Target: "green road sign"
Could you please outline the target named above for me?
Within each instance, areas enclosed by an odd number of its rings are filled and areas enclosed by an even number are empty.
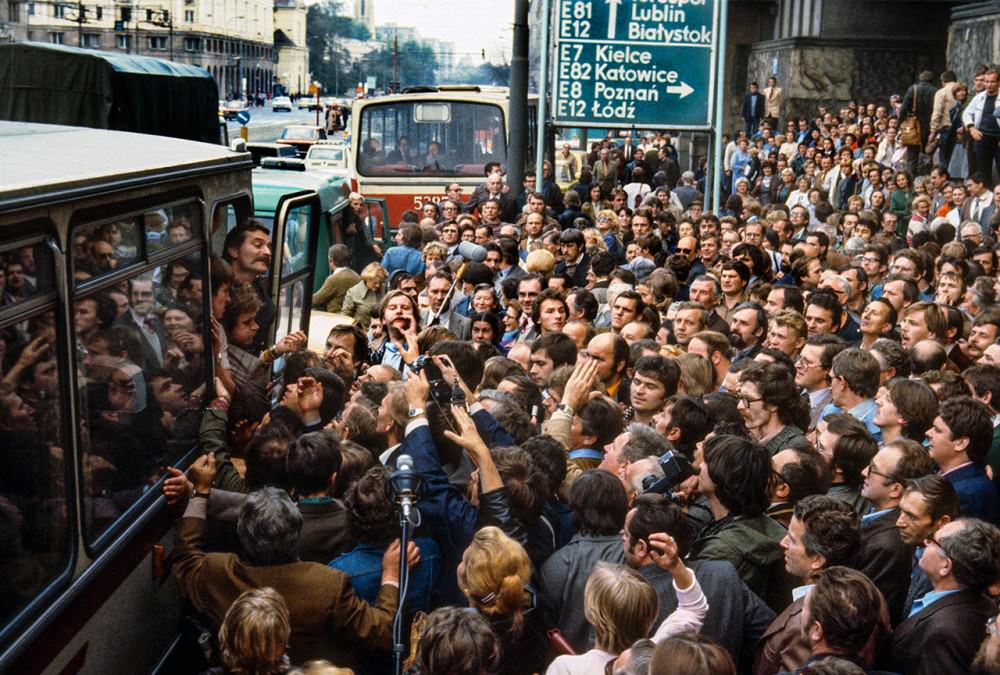
[[[715,65],[715,46],[718,3],[728,0],[556,0],[554,73],[552,94],[553,118],[557,125],[615,128],[644,127],[669,127],[673,129],[706,129],[711,128]]]

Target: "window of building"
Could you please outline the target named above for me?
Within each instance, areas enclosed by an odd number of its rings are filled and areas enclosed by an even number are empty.
[[[129,50],[130,46],[130,36],[120,34],[116,36],[117,38],[117,45],[119,49],[125,50]]]
[[[8,4],[8,15],[12,23],[21,23],[20,4],[12,0]]]
[[[53,14],[55,18],[65,18],[65,14],[66,6],[61,4],[55,4],[53,10]]]
[[[186,51],[193,52],[200,51],[200,38],[186,37],[184,39],[184,46]]]
[[[192,24],[195,20],[195,12],[192,10],[185,10],[185,21]]]
[[[100,44],[100,35],[87,33],[82,35],[82,42],[81,46],[88,48],[99,49],[101,45]]]
[[[51,44],[64,44],[64,33],[60,32],[53,32],[49,34]]]
[[[164,51],[168,49],[167,41],[167,37],[163,36],[149,36],[149,50],[155,50]]]
[[[95,14],[96,20],[102,20],[103,18],[103,7],[99,6],[95,6]]]
[[[30,16],[34,16],[35,14],[35,3],[33,2],[29,2],[28,5],[28,15]],[[19,4],[15,1],[10,4],[17,6],[15,5]]]

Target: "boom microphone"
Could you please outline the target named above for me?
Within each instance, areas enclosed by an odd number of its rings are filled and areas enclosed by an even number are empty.
[[[468,262],[484,262],[487,256],[487,252],[485,248],[472,242],[463,241],[457,246],[456,253]]]

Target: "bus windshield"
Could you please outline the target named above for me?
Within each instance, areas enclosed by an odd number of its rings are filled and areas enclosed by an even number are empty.
[[[366,106],[361,113],[359,132],[360,146],[358,161],[359,172],[368,176],[401,176],[417,174],[443,176],[482,176],[485,163],[492,161],[506,162],[506,144],[503,112],[498,104],[425,100],[391,102]]]

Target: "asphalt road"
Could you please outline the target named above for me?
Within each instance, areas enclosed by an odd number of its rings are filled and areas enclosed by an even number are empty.
[[[284,126],[298,124],[316,125],[316,112],[295,109],[291,112],[272,112],[269,105],[262,107],[249,107],[251,118],[247,125],[250,141],[268,142],[276,139]],[[227,124],[230,138],[238,138],[240,125],[236,120],[228,120]],[[320,123],[323,124],[323,116],[320,112]]]

